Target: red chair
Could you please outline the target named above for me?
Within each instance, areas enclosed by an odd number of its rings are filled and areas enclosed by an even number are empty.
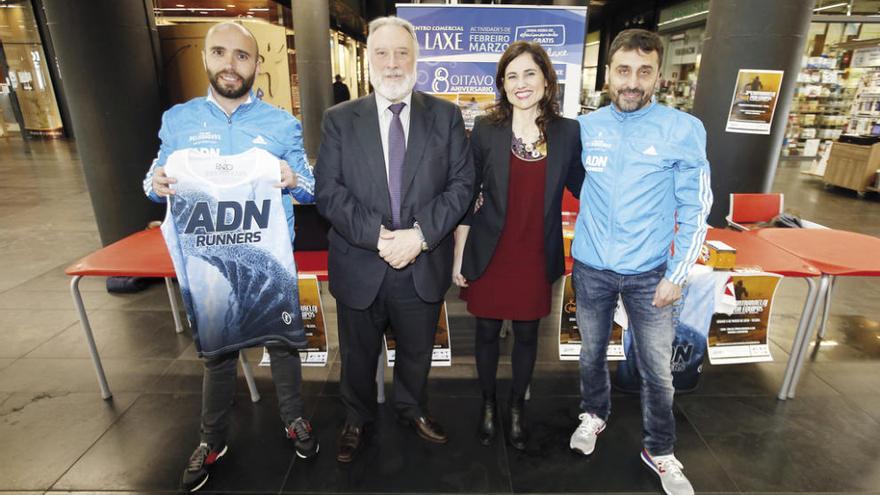
[[[736,230],[745,231],[753,230],[755,224],[766,222],[783,213],[784,203],[784,197],[783,193],[751,194],[731,193],[729,212],[726,218],[728,226]]]
[[[580,203],[578,199],[574,197],[567,189],[563,189],[562,207],[562,211],[565,212],[578,213]]]

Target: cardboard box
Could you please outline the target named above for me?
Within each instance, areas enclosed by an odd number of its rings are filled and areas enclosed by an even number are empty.
[[[736,263],[736,249],[720,241],[715,240],[705,241],[704,248],[705,265],[713,267],[716,271],[732,270]]]

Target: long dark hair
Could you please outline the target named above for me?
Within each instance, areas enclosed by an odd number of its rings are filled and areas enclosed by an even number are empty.
[[[541,133],[541,140],[545,140],[547,126],[550,121],[559,117],[559,105],[556,98],[558,90],[557,76],[547,52],[538,44],[533,42],[517,41],[509,45],[498,62],[495,83],[500,95],[499,99],[489,110],[486,116],[489,122],[495,125],[500,125],[512,119],[513,108],[507,97],[504,87],[504,77],[507,66],[515,59],[525,53],[530,54],[534,62],[541,70],[547,84],[543,96],[538,104],[539,114],[536,123]]]

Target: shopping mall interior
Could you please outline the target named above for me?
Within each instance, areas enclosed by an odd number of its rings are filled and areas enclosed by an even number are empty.
[[[332,104],[332,77],[339,74],[354,99],[370,94],[367,23],[377,16],[403,14],[402,2],[351,0],[0,0],[0,246],[5,259],[0,289],[0,493],[156,493],[181,491],[181,474],[199,438],[203,367],[174,284],[156,274],[87,272],[78,261],[141,232],[166,213],[143,196],[141,182],[156,152],[161,112],[204,93],[208,84],[201,61],[201,40],[213,23],[241,19],[269,49],[255,86],[261,98],[303,122],[305,149],[313,166],[317,157],[322,112]],[[709,224],[729,231],[730,193],[768,194],[779,200],[774,213],[753,223],[788,220],[880,239],[880,0],[587,0],[583,1],[421,2],[418,7],[579,9],[585,24],[580,71],[566,80],[580,83],[570,118],[607,106],[606,68],[609,43],[622,29],[641,28],[659,33],[665,46],[655,102],[692,114],[705,121],[716,202]],[[246,351],[256,390],[239,370],[227,454],[201,493],[664,493],[655,475],[642,464],[641,408],[638,395],[614,384],[611,419],[592,456],[575,454],[568,445],[580,411],[578,361],[560,359],[567,306],[561,278],[553,288],[552,312],[540,321],[537,361],[526,404],[529,439],[524,451],[506,443],[513,335],[503,336],[498,374],[501,433],[491,446],[481,446],[476,434],[482,401],[475,364],[475,321],[453,285],[445,296],[448,362],[432,368],[427,386],[431,413],[449,433],[447,445],[428,444],[396,419],[390,405],[384,403],[361,455],[347,465],[336,461],[337,435],[347,416],[343,406],[336,302],[326,283],[327,225],[312,205],[296,205],[298,251],[324,254],[324,263],[297,259],[301,273],[311,271],[319,278],[317,296],[325,340],[321,362],[303,368],[302,394],[321,451],[307,462],[297,457],[278,417],[278,396],[260,347]],[[826,263],[812,274],[783,276],[772,298],[763,345],[769,355],[752,361],[695,363],[698,383],[675,394],[676,454],[697,493],[880,493],[880,278],[880,250],[854,253],[872,268],[844,270],[844,261]],[[771,90],[774,104],[763,132],[730,133],[738,90],[737,71],[785,71]],[[113,396],[95,381],[97,352]],[[843,242],[829,247],[844,259],[855,248]],[[817,285],[822,289],[811,318],[804,318]],[[384,366],[384,387],[391,395],[393,368]],[[788,389],[794,360],[804,365]],[[744,26],[741,39],[727,31]],[[742,45],[765,47],[744,54]],[[610,364],[612,379],[622,363]]]

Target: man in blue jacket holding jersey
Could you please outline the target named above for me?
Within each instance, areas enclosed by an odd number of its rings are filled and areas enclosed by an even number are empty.
[[[224,22],[211,27],[206,36],[203,55],[210,86],[207,97],[199,97],[173,107],[164,113],[160,131],[161,147],[144,180],[144,191],[152,201],[162,202],[175,191],[170,187],[176,180],[165,175],[164,166],[169,156],[179,149],[195,149],[210,155],[234,155],[255,147],[263,149],[279,158],[281,194],[293,243],[294,221],[291,196],[300,202],[314,202],[314,178],[303,149],[301,125],[293,116],[256,98],[251,90],[260,67],[258,43],[253,34],[240,23]],[[203,394],[200,443],[191,456],[183,473],[182,486],[188,491],[197,491],[207,482],[210,472],[227,452],[226,438],[235,387],[238,351],[204,361]],[[301,391],[302,373],[298,350],[270,345],[271,366],[286,436],[292,441],[297,455],[303,459],[317,456],[319,446],[309,421],[302,416],[304,407]]]
[[[580,356],[581,422],[570,439],[570,447],[586,455],[591,454],[610,414],[610,384],[606,356],[613,316],[618,297],[622,298],[634,336],[636,361],[641,377],[641,405],[643,420],[643,440],[642,461],[658,475],[665,493],[672,495],[693,495],[693,489],[674,454],[675,430],[671,358],[674,335],[671,305],[681,297],[681,289],[705,239],[708,214],[712,204],[709,164],[705,152],[705,131],[701,122],[693,116],[653,102],[664,48],[657,34],[636,28],[621,32],[610,45],[606,74],[612,104],[580,118],[584,165],[587,173],[580,198],[581,205],[575,231],[573,280],[577,298],[577,319],[583,342]]]

